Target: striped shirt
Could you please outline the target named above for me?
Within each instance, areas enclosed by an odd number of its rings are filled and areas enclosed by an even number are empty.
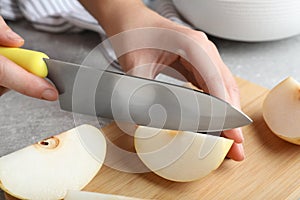
[[[106,37],[105,32],[93,16],[91,16],[77,0],[6,0],[0,0],[0,14],[4,19],[13,20],[24,18],[31,22],[34,28],[44,31],[56,33],[69,32],[79,32],[83,30],[91,30],[99,33],[104,40]],[[181,19],[174,6],[171,0],[144,0],[144,3],[154,11],[176,23],[191,27]],[[101,50],[104,56],[111,65],[119,69],[121,68],[118,62],[114,51],[111,45],[107,43]]]
[[[95,18],[91,16],[77,0],[7,0],[0,0],[0,15],[2,15],[4,19],[12,20],[16,20],[21,18],[25,18],[32,23],[33,26],[37,29],[45,31],[58,33],[61,32],[76,32],[81,31],[85,29],[95,31],[101,34],[106,34],[102,28],[95,19]],[[173,5],[172,0],[144,0],[145,4],[161,15],[177,23],[182,24],[188,26],[180,17]]]

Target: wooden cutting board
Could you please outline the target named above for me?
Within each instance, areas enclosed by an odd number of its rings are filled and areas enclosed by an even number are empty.
[[[265,123],[262,114],[262,103],[269,90],[244,80],[237,78],[238,83],[241,93],[241,102],[243,111],[252,118],[254,122],[250,125],[243,128],[245,140],[244,144],[245,148],[246,159],[241,162],[236,162],[232,160],[226,159],[220,167],[205,178],[194,182],[186,183],[178,183],[166,180],[150,172],[146,173],[126,173],[104,166],[90,184],[83,189],[88,191],[123,195],[140,198],[155,199],[221,199],[300,199],[300,146],[294,145],[286,142],[280,139],[272,133]],[[114,123],[102,129],[112,142],[128,150],[133,150],[133,145],[131,139],[123,134],[123,133]]]

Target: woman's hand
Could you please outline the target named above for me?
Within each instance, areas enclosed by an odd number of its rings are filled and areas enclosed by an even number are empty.
[[[153,78],[161,71],[171,67],[182,74],[187,80],[206,92],[223,99],[235,106],[240,109],[239,92],[233,76],[222,60],[215,45],[209,40],[203,32],[193,30],[174,23],[164,18],[147,8],[138,0],[130,0],[126,1],[118,0],[104,0],[98,1],[80,0],[85,6],[98,20],[110,38],[115,51],[119,58],[119,62],[125,71],[131,74],[148,78]],[[243,140],[242,132],[240,128],[234,130],[224,131],[222,135],[235,141],[227,156],[235,160],[240,161],[244,159],[244,152],[242,144]],[[126,53],[132,46],[139,47],[139,43],[143,43],[141,46],[150,48],[143,48]]]
[[[227,67],[223,62],[214,44],[208,40],[205,34],[201,32],[186,28],[164,19],[160,19],[159,23],[153,24],[154,27],[165,28],[163,29],[157,29],[157,32],[151,37],[145,37],[148,31],[146,28],[142,37],[149,40],[153,39],[152,43],[167,43],[166,40],[173,41],[173,45],[181,49],[176,55],[176,49],[171,53],[167,51],[154,49],[144,49],[138,50],[122,55],[119,59],[120,64],[127,73],[134,75],[152,79],[162,71],[171,67],[177,71],[186,78],[186,80],[192,83],[199,88],[232,104],[237,108],[240,108],[239,93],[236,83],[231,73]],[[235,130],[224,131],[222,135],[235,141],[227,156],[235,160],[240,161],[244,159],[244,153],[242,144],[243,138],[241,129],[233,129]],[[165,49],[170,49],[170,44],[166,44]],[[159,46],[164,49],[163,45],[158,44],[152,46]],[[181,37],[189,37],[191,40],[186,39]],[[193,40],[196,45],[189,43]],[[125,39],[123,40],[130,40],[130,37]],[[168,30],[170,30],[171,34],[168,34]],[[173,36],[173,31],[177,33]],[[139,40],[135,37],[135,41]],[[154,18],[152,16],[149,20]]]
[[[5,57],[0,55],[0,96],[10,89],[14,90],[28,96],[52,101],[58,99],[58,93],[54,86],[53,86],[48,82],[46,80],[36,76],[28,72]],[[0,46],[13,47],[19,47],[24,44],[24,40],[17,34],[10,29],[0,15]]]

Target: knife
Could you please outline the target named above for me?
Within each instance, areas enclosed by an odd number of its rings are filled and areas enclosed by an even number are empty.
[[[45,53],[19,48],[14,48],[0,47],[0,53],[28,71],[40,77],[50,79],[59,91],[59,101],[61,109],[73,112],[112,119],[118,122],[129,122],[134,124],[174,130],[184,130],[198,132],[214,132],[232,129],[250,124],[252,121],[248,116],[228,103],[218,98],[203,92],[180,86],[164,82],[137,77],[103,69],[105,64],[100,62],[92,65],[81,65],[50,59]]]

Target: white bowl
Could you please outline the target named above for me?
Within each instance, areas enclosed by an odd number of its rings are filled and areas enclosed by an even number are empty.
[[[276,40],[286,38],[300,34],[300,0],[173,0],[175,6],[183,17],[197,28],[209,34],[223,38],[242,41],[263,41]]]

